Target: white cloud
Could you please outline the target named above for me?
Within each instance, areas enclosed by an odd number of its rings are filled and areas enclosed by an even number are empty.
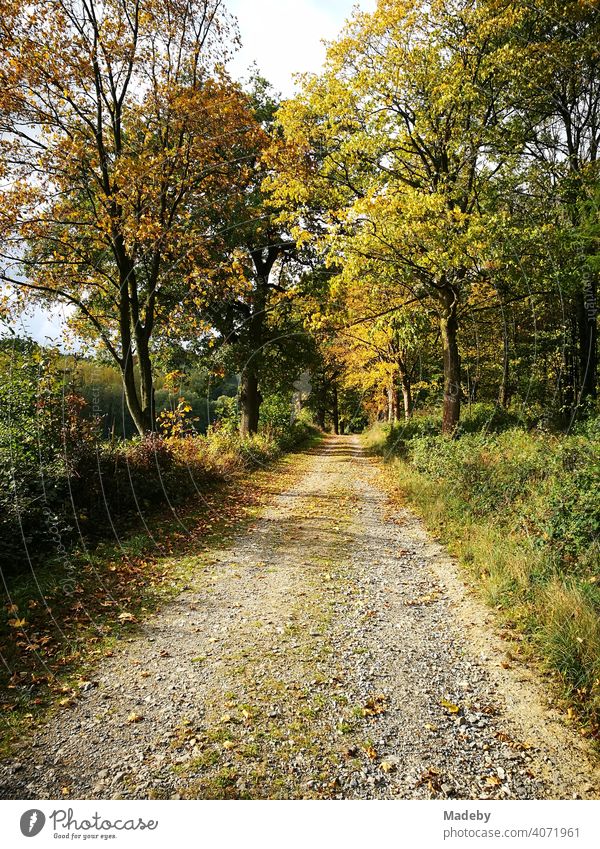
[[[277,0],[229,0],[228,7],[238,20],[243,46],[230,67],[232,74],[239,77],[244,76],[247,68],[255,61],[261,74],[271,82],[275,89],[287,96],[293,93],[293,73],[319,70],[325,57],[325,49],[322,40],[334,40],[341,30],[345,20],[351,16],[356,3],[352,0]],[[365,11],[373,11],[377,0],[362,0],[358,5]]]

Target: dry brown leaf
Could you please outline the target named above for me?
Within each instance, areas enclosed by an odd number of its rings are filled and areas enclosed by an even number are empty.
[[[433,767],[429,767],[422,775],[415,785],[418,787],[427,784],[430,790],[437,792],[441,789],[440,771]]]
[[[124,622],[135,622],[136,620],[134,615],[129,612],[125,611],[118,615],[118,617],[119,621]]]
[[[380,715],[386,712],[387,708],[387,702],[386,697],[382,695],[378,695],[370,698],[362,709],[363,716],[368,717]]]

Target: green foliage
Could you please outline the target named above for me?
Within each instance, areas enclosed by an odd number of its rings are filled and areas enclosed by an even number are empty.
[[[221,396],[217,400],[214,407],[214,411],[216,422],[216,427],[230,435],[236,434],[239,427],[239,414],[237,397]]]
[[[600,442],[573,436],[561,444],[552,469],[552,484],[548,489],[546,505],[538,522],[548,545],[560,556],[569,562],[597,568],[600,562]]]
[[[179,394],[185,377],[188,388],[193,378],[173,373],[163,379],[166,402],[162,417],[163,433],[125,441],[107,433],[102,399],[117,389],[114,369],[89,362],[79,363],[27,341],[0,342],[0,420],[0,567],[15,571],[23,570],[27,561],[66,556],[79,537],[95,542],[159,509],[169,510],[229,476],[266,464],[311,435],[306,423],[291,425],[291,395],[271,396],[265,401],[265,420],[260,434],[244,440],[239,438],[237,399],[223,394],[212,404],[217,420],[205,436],[193,431],[193,409]],[[89,403],[73,389],[84,384]]]
[[[69,458],[78,454],[82,435],[72,426],[80,401],[67,384],[68,376],[60,372],[56,355],[27,340],[5,341],[0,348],[0,422],[0,566],[12,563],[15,558],[50,543],[55,538],[71,537],[73,530],[72,524],[64,514],[60,507],[68,495]]]
[[[291,429],[292,391],[270,395],[264,400],[261,409],[261,422],[263,427],[269,432],[274,434],[283,435]]]

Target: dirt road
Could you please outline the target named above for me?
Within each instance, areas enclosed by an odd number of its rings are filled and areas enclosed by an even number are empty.
[[[487,611],[466,592],[455,565],[409,512],[390,508],[377,461],[365,457],[357,437],[332,437],[299,459],[297,485],[277,497],[250,531],[241,534],[229,548],[198,559],[197,575],[187,591],[146,624],[134,641],[125,643],[98,668],[91,687],[71,710],[61,712],[12,760],[0,766],[0,797],[9,798],[599,798],[600,777],[586,744],[548,706],[548,692],[532,671],[506,662],[506,645],[495,635]]]

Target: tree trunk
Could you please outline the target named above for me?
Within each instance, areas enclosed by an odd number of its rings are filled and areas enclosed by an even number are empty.
[[[242,373],[240,387],[239,400],[241,409],[240,432],[243,438],[257,433],[259,420],[260,406],[262,401],[262,397],[258,388],[258,378],[257,374],[251,371],[246,370]]]
[[[579,335],[579,369],[581,385],[580,384],[579,402],[588,397],[597,398],[597,321],[596,288],[591,278],[585,281],[584,289],[577,297],[576,303]]]
[[[448,436],[454,436],[460,417],[461,396],[460,375],[460,360],[457,337],[458,333],[457,302],[454,292],[446,290],[444,301],[444,309],[440,321],[440,329],[443,348],[444,372],[444,395],[442,433]]]
[[[507,327],[505,323],[504,329],[503,348],[503,357],[502,374],[499,392],[498,401],[499,405],[506,409],[509,405],[510,401],[510,390],[509,386],[510,372],[510,351]]]
[[[401,382],[401,388],[403,400],[404,418],[407,423],[410,419],[412,414],[412,390],[410,376],[405,372],[401,372],[400,378]]]
[[[578,395],[577,388],[578,382],[577,365],[578,367],[577,346],[577,339],[578,331],[576,315],[572,311],[569,317],[569,337],[565,340],[564,349],[563,376],[562,375],[563,391],[563,405],[567,414],[572,414],[575,408]]]
[[[140,436],[145,436],[149,431],[149,424],[141,405],[135,380],[133,361],[133,357],[130,351],[123,361],[121,369],[122,373],[122,378],[125,400],[129,411],[135,426]]]
[[[240,432],[243,437],[257,433],[259,421],[260,408],[263,398],[258,388],[260,371],[262,367],[260,352],[264,344],[264,334],[266,311],[269,294],[269,277],[273,266],[280,252],[280,245],[273,245],[266,249],[255,249],[250,252],[256,271],[255,285],[252,298],[250,316],[247,327],[249,347],[252,353],[252,368],[246,366],[242,373],[240,391],[241,418],[240,423]]]
[[[146,339],[137,338],[137,350],[140,379],[140,398],[143,418],[146,426],[147,432],[153,432],[155,429],[155,405],[152,366],[148,343]]]
[[[326,411],[324,407],[319,407],[316,412],[316,419],[317,425],[321,430],[325,431],[325,423]]]
[[[333,408],[332,412],[334,432],[337,436],[339,433],[339,410],[338,391],[337,386],[334,386],[333,391]]]
[[[396,397],[395,399],[396,391],[393,383],[390,383],[387,389],[387,396],[388,406],[387,419],[388,423],[393,425],[396,420],[395,407]]]
[[[154,428],[153,406],[153,389],[151,359],[149,353],[148,338],[141,333],[138,314],[132,314],[132,304],[137,304],[137,293],[135,289],[135,277],[132,263],[125,254],[122,237],[117,238],[117,260],[119,265],[121,281],[120,285],[119,324],[122,358],[118,360],[121,371],[126,403],[136,428],[140,436],[144,436]],[[133,349],[132,324],[135,329],[135,336],[138,349],[138,364],[140,368],[140,389],[147,394],[141,400],[135,380],[135,371]]]

